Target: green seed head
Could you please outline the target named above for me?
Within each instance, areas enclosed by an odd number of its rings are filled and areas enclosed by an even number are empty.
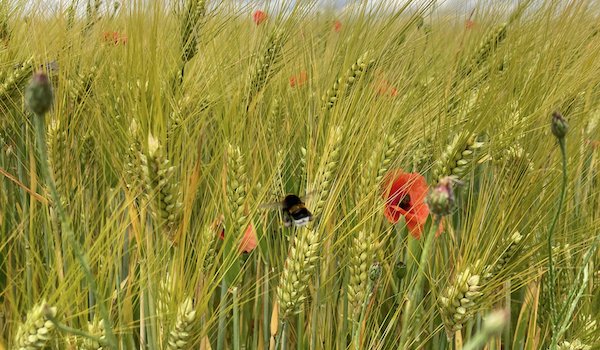
[[[569,127],[567,122],[565,118],[558,112],[554,112],[552,115],[552,122],[551,126],[552,132],[558,139],[563,139],[566,135],[568,131]]]
[[[43,72],[39,72],[34,74],[28,87],[25,92],[25,100],[28,107],[34,114],[43,115],[49,111],[53,102],[53,94],[52,87],[47,75]]]

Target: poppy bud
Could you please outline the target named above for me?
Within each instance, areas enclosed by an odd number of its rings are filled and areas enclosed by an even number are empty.
[[[452,186],[454,180],[450,177],[443,177],[439,182],[437,186],[431,192],[428,197],[428,202],[431,212],[436,215],[441,216],[450,214],[454,206],[454,196]]]
[[[407,271],[407,267],[405,263],[401,261],[397,262],[395,268],[396,278],[397,278],[399,282],[403,280],[406,275]]]
[[[552,132],[558,139],[562,139],[566,136],[569,127],[567,122],[563,116],[558,112],[554,112],[552,115],[552,122],[551,126]]]
[[[381,265],[378,263],[376,262],[372,264],[369,270],[369,279],[373,282],[377,281],[380,278],[382,271]]]
[[[47,75],[43,72],[39,72],[34,74],[25,92],[25,101],[30,110],[35,114],[39,115],[43,115],[48,112],[53,102],[53,94],[52,87]]]

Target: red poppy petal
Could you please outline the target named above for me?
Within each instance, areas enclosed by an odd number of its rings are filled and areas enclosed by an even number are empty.
[[[392,209],[390,206],[386,206],[385,210],[384,211],[384,215],[390,223],[394,224],[398,222],[400,219],[402,215],[399,211]]]
[[[257,238],[256,233],[252,224],[250,224],[247,228],[241,241],[239,250],[245,252],[250,252],[256,248],[257,244]]]

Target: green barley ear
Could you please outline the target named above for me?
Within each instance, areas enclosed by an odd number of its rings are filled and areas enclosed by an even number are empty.
[[[98,21],[99,17],[99,12],[102,1],[100,0],[94,0],[94,4],[92,6],[91,0],[88,0],[86,6],[86,25],[85,23],[84,31],[89,31],[95,24]]]
[[[79,73],[77,75],[74,79],[67,81],[67,85],[68,95],[71,101],[72,101],[76,104],[79,104],[84,101],[86,97],[90,94],[93,82],[97,75],[98,70],[96,66],[93,66],[88,69],[86,69]]]
[[[182,23],[181,35],[182,60],[184,63],[189,61],[197,54],[198,36],[198,31],[202,20],[206,13],[206,0],[187,0],[186,8]]]
[[[390,134],[386,134],[384,138],[383,151],[382,157],[379,162],[379,166],[377,171],[376,184],[374,185],[378,186],[381,184],[385,175],[390,169],[392,162],[396,157],[398,153],[400,143],[396,135]]]
[[[248,221],[245,204],[248,188],[248,183],[244,159],[239,147],[228,144],[226,152],[227,152],[226,168],[227,172],[226,185],[226,193],[227,197],[226,206],[226,224],[227,230],[223,244],[225,257],[229,257],[234,252],[238,253],[238,243],[237,238],[242,231],[246,229],[245,225]],[[240,271],[240,260],[236,258],[228,263],[224,270],[224,280],[227,285],[232,285]]]
[[[8,21],[8,17],[6,13],[0,13],[0,43],[4,43],[9,41],[10,39],[10,35],[11,35],[9,26]]]
[[[103,321],[98,317],[94,317],[93,321],[88,323],[88,333],[93,336],[100,339],[102,341],[106,340]],[[97,341],[88,338],[84,338],[81,343],[80,350],[104,350],[105,348]]]
[[[343,129],[338,126],[331,130],[329,138],[330,142],[329,147],[326,151],[322,159],[324,160],[319,167],[315,181],[313,184],[312,190],[315,194],[314,199],[310,198],[311,206],[314,215],[321,215],[324,205],[332,186],[333,176],[340,160],[340,154],[343,137]]]
[[[512,260],[521,248],[520,244],[523,238],[523,237],[519,232],[515,232],[507,239],[505,239],[501,245],[504,249],[500,256],[494,264],[488,265],[484,268],[484,272],[482,274],[482,284],[485,284],[499,274]]]
[[[487,33],[474,53],[463,65],[460,71],[460,77],[465,77],[471,74],[475,70],[481,67],[487,60],[497,49],[501,43],[505,40],[507,32],[508,23],[502,23],[494,28],[489,32]]]
[[[173,280],[169,274],[167,274],[166,277],[159,282],[157,291],[156,292],[156,315],[160,328],[161,340],[163,339],[162,336],[167,330],[167,326],[169,319],[169,313],[174,296],[175,292],[174,288]]]
[[[142,155],[142,161],[146,186],[151,203],[152,213],[158,225],[162,227],[170,240],[175,239],[175,234],[178,228],[180,219],[182,214],[182,207],[181,192],[178,191],[179,184],[176,180],[174,174],[175,167],[170,165],[170,161],[164,156],[162,147],[158,140],[151,134],[148,135],[148,155]]]
[[[481,154],[480,149],[484,146],[484,142],[478,142],[474,134],[464,132],[455,136],[452,142],[446,148],[434,165],[432,170],[433,176],[433,180],[436,184],[443,178],[449,176],[459,179],[463,177],[474,167],[476,163],[484,159],[484,155]]]
[[[229,144],[227,150],[227,188],[228,206],[231,225],[228,225],[228,231],[235,233],[239,233],[243,229],[248,217],[245,213],[244,203],[246,199],[248,187],[248,183],[244,158],[240,151],[239,147]]]
[[[80,156],[80,163],[83,174],[85,178],[90,178],[97,171],[99,165],[96,156],[97,153],[96,148],[97,147],[93,131],[83,136],[82,141]]]
[[[279,69],[279,63],[282,58],[283,47],[285,43],[285,38],[283,28],[277,28],[271,35],[267,44],[266,50],[257,62],[256,66],[252,73],[249,97],[249,106],[256,94],[264,88],[269,80]]]
[[[167,344],[167,348],[171,350],[186,349],[190,348],[188,344],[196,316],[196,311],[194,310],[191,298],[186,298],[179,306],[174,327],[170,332]]]
[[[278,301],[279,305],[279,317],[283,320],[299,312],[302,305],[306,297],[306,292],[309,281],[315,270],[318,260],[318,250],[320,246],[320,241],[318,231],[311,229],[303,228],[297,232],[282,272],[277,290]]]
[[[76,5],[77,0],[72,0],[70,5],[67,7],[66,11],[67,23],[66,27],[68,31],[73,28],[75,22],[76,8],[77,3]]]
[[[370,58],[371,51],[367,51],[357,59],[357,60],[348,70],[343,76],[339,77],[330,89],[328,89],[322,99],[323,101],[323,110],[329,110],[333,108],[340,97],[342,93],[348,93],[352,88],[360,77],[364,75],[367,71],[375,62],[375,60]]]
[[[67,132],[58,120],[53,120],[50,125],[47,132],[48,159],[57,190],[61,197],[61,201],[63,204],[67,204],[67,198],[69,198],[72,184],[70,180],[72,177],[69,172],[70,168],[67,161],[68,159],[69,150],[67,138]]]
[[[45,349],[49,344],[53,337],[53,334],[55,327],[54,323],[49,320],[48,315],[52,317],[56,317],[57,311],[57,307],[48,307],[44,299],[43,301],[35,305],[27,314],[25,322],[19,325],[17,329],[14,345],[15,348],[21,350],[26,350]]]
[[[446,331],[447,338],[451,340],[455,332],[461,330],[465,322],[472,318],[475,313],[478,299],[483,295],[480,291],[481,290],[480,279],[480,275],[472,272],[470,268],[468,267],[457,274],[453,281],[442,293],[439,302],[441,309],[441,315]]]
[[[206,247],[206,251],[204,253],[202,264],[203,271],[205,274],[209,272],[213,266],[214,261],[215,257],[215,238],[217,234],[215,228],[210,225],[205,225],[201,232],[201,240],[200,245]]]
[[[591,346],[587,345],[583,343],[578,339],[575,339],[575,340],[571,342],[565,341],[561,342],[558,346],[557,350],[591,350]]]
[[[495,157],[493,160],[496,165],[504,168],[517,178],[520,178],[529,172],[534,170],[533,163],[530,156],[521,145],[520,143],[515,143],[502,150],[498,157]]]
[[[373,259],[373,245],[367,234],[363,231],[359,231],[357,235],[352,241],[349,256],[350,257],[349,264],[350,279],[348,285],[348,300],[353,320],[359,319],[363,304],[367,295],[370,291],[368,290],[369,280],[369,272]]]
[[[32,56],[13,70],[9,75],[5,77],[3,82],[0,85],[0,102],[6,103],[6,105],[11,105],[3,101],[9,100],[13,94],[20,90],[30,77],[31,72],[33,67],[34,58]]]
[[[361,168],[362,175],[359,177],[356,196],[357,206],[361,200],[362,201],[367,200],[377,193],[384,178],[397,154],[399,142],[396,136],[392,134],[385,134],[383,138],[383,142],[379,143],[371,153],[366,165]]]
[[[142,161],[143,156],[142,143],[140,142],[139,129],[136,119],[133,119],[129,128],[129,146],[126,152],[124,170],[125,174],[124,178],[127,187],[134,195],[138,195],[141,191],[145,180],[143,176],[144,172],[144,167]]]

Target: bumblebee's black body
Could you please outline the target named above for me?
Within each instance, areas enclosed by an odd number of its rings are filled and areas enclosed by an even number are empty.
[[[304,226],[313,219],[311,212],[306,208],[304,202],[297,196],[292,194],[288,194],[281,203],[285,226],[288,227],[293,224],[299,227]]]

